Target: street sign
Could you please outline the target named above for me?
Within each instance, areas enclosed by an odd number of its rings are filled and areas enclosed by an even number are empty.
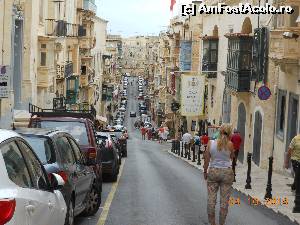
[[[258,96],[260,100],[267,100],[269,99],[271,95],[271,91],[270,90],[267,86],[264,85],[262,86],[258,89]]]
[[[7,71],[8,67],[9,66],[0,65],[0,98],[8,98],[9,96],[9,78],[8,69]]]

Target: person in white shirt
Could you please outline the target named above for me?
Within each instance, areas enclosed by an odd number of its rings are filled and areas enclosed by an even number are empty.
[[[182,141],[184,144],[185,150],[185,154],[187,154],[187,152],[190,148],[192,138],[193,138],[191,134],[186,131],[182,137]]]

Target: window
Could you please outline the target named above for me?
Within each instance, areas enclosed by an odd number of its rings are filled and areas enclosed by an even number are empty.
[[[75,158],[73,153],[72,150],[71,146],[66,137],[59,137],[56,142],[57,146],[60,151],[62,162],[66,164],[74,164],[75,162]]]
[[[9,178],[9,179],[17,185],[24,188],[30,188],[32,187],[32,183],[30,177],[29,172],[26,166],[25,161],[18,147],[14,141],[11,141],[0,146],[0,150],[2,153],[4,160],[4,161]]]
[[[284,136],[285,120],[286,102],[286,98],[287,92],[283,90],[278,90],[277,110],[277,114],[276,123],[277,123],[276,130],[277,136],[283,140]]]
[[[29,172],[30,173],[33,185],[34,188],[42,190],[48,190],[48,186],[46,174],[44,172],[41,164],[33,153],[31,149],[23,142],[22,141],[18,141],[18,145],[19,145],[25,159]]]
[[[42,51],[40,55],[40,66],[46,66],[46,52]]]
[[[218,54],[218,40],[204,40],[203,43],[203,53],[202,66],[202,70],[205,71],[215,71],[217,70]]]
[[[82,66],[81,67],[81,75],[86,75],[87,71],[87,67],[84,65]]]
[[[69,141],[72,147],[72,148],[74,151],[75,156],[77,161],[80,161],[78,162],[82,161],[82,155],[80,149],[73,139],[69,138]]]
[[[290,6],[293,8],[294,12],[291,14],[290,15],[290,27],[297,27],[297,23],[296,21],[299,15],[299,6]]]
[[[25,139],[33,148],[38,157],[43,164],[48,164],[55,163],[56,161],[55,153],[53,148],[48,139],[40,137],[34,136],[24,136]]]
[[[41,48],[44,49],[48,48],[47,47],[47,45],[45,44],[41,44]]]

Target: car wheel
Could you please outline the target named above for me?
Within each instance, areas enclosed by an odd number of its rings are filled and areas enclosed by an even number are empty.
[[[74,225],[74,206],[73,199],[70,199],[68,207],[68,210],[66,216],[65,225]]]
[[[85,210],[83,214],[86,216],[91,216],[95,214],[98,210],[100,206],[101,202],[101,193],[95,183],[94,183],[88,195],[87,205],[86,206]]]

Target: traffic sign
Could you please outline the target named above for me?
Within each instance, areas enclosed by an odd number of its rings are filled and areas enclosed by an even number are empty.
[[[264,85],[262,86],[258,89],[258,96],[260,100],[267,100],[269,99],[271,95],[271,91],[270,90],[267,86]]]

